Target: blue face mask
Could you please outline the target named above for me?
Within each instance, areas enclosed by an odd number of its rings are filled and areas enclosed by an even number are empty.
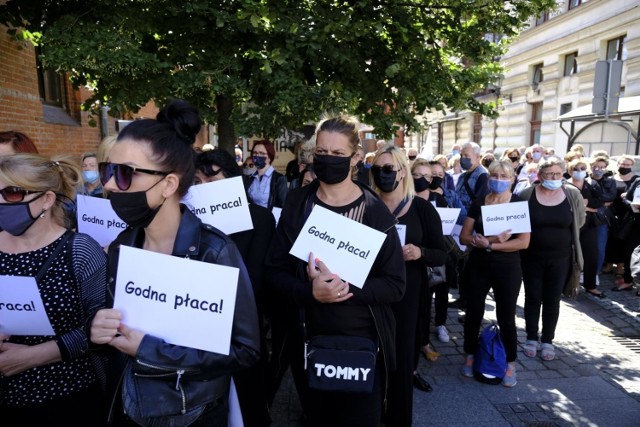
[[[604,176],[605,171],[604,170],[594,169],[592,173],[594,177],[598,178],[598,179]]]
[[[472,161],[471,159],[466,157],[462,157],[460,160],[460,165],[463,170],[467,170],[471,169],[472,165]]]
[[[458,150],[452,150],[452,156],[459,155],[460,153],[460,151]]]
[[[501,180],[494,178],[490,178],[489,181],[489,187],[491,192],[498,194],[500,194],[506,191],[510,188],[511,184],[511,182],[506,180]]]
[[[533,152],[532,155],[532,159],[536,161],[540,160],[542,157],[542,153],[538,152]]]
[[[541,184],[543,187],[551,191],[559,189],[562,185],[562,180],[543,180]]]
[[[572,173],[572,177],[577,180],[583,180],[586,178],[587,174],[587,172],[585,171],[579,171],[577,170]]]
[[[260,156],[253,156],[252,159],[256,168],[260,170],[264,168],[266,165],[266,157]]]
[[[99,172],[97,171],[83,171],[82,173],[84,181],[91,184],[92,184],[98,180],[99,176]]]

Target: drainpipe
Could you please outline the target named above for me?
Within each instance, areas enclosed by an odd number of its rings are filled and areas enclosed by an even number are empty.
[[[100,109],[100,129],[101,139],[103,139],[109,136],[108,121],[108,115],[109,107],[107,106],[102,106]]]

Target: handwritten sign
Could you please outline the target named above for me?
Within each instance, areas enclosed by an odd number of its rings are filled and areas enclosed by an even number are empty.
[[[342,279],[359,288],[363,287],[372,265],[386,237],[385,234],[316,205],[310,214],[292,248],[290,253],[304,261],[308,261],[310,252],[323,261],[331,271]]]
[[[109,200],[101,198],[83,195],[77,195],[77,215],[78,231],[87,234],[96,240],[103,247],[112,242],[118,235],[122,231],[127,228],[127,224],[121,220],[112,208]]]
[[[55,334],[46,312],[34,277],[16,276],[0,276],[0,333],[10,335],[51,336]]]
[[[406,245],[406,225],[400,224],[396,224],[396,229],[398,233],[400,240],[402,246]]]
[[[441,220],[443,232],[443,235],[451,235],[454,226],[455,226],[461,210],[460,208],[436,208]]]
[[[456,223],[452,229],[452,230],[450,235],[453,237],[456,243],[461,250],[464,251],[466,250],[466,246],[460,243],[460,234],[462,227],[461,225],[457,224]]]
[[[640,205],[640,191],[637,190],[637,187],[634,191],[632,202],[631,201],[632,205]]]
[[[530,232],[531,228],[528,204],[527,200],[522,202],[506,203],[494,205],[486,205],[481,207],[481,214],[485,236],[494,236],[499,234],[510,228],[513,234],[526,232]]]
[[[234,177],[204,184],[191,186],[183,201],[195,215],[199,217],[204,223],[212,225],[227,234],[253,229],[253,226],[243,183],[241,177]]]
[[[123,313],[123,322],[131,327],[158,337],[170,343],[226,355],[229,355],[232,326],[234,315],[239,269],[166,255],[125,246],[121,246],[118,266],[114,307]]]

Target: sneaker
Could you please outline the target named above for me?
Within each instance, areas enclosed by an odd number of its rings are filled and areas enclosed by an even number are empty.
[[[445,343],[449,342],[450,339],[447,328],[443,325],[441,325],[436,327],[436,331],[438,338],[440,342]]]
[[[506,387],[513,387],[517,384],[516,373],[516,368],[515,363],[509,363],[504,378],[503,376],[502,385]]]
[[[463,376],[470,378],[474,377],[473,372],[474,356],[472,355],[467,355],[466,358],[465,363],[462,368],[461,372]]]

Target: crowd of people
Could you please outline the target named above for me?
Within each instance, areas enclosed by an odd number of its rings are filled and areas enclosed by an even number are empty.
[[[422,158],[416,149],[405,150],[381,140],[369,154],[363,148],[357,119],[344,114],[321,118],[311,139],[296,148],[296,157],[283,175],[274,169],[275,149],[271,140],[256,140],[245,160],[240,149],[230,153],[219,148],[193,149],[202,124],[197,111],[185,101],[172,101],[153,119],[136,120],[77,161],[69,156],[43,156],[26,134],[0,131],[0,276],[4,282],[25,275],[40,293],[53,335],[0,335],[0,413],[22,425],[41,425],[58,421],[68,425],[160,426],[269,425],[271,407],[287,369],[291,371],[307,425],[412,426],[414,388],[427,393],[434,389],[417,369],[420,356],[436,361],[438,353],[431,337],[448,343],[447,309],[453,307],[464,311],[464,354],[460,374],[471,378],[488,292],[493,291],[497,320],[508,363],[501,385],[515,387],[517,354],[516,301],[524,283],[526,339],[523,356],[549,362],[555,358],[554,338],[562,298],[568,283],[579,282],[590,297],[607,298],[598,281],[599,274],[615,274],[614,292],[634,290],[631,254],[640,243],[640,185],[632,157],[624,155],[612,160],[605,151],[592,152],[588,158],[581,146],[574,146],[563,158],[539,145],[494,152],[471,142],[453,146],[450,152]],[[114,303],[122,246],[239,270],[229,351],[225,354],[174,344],[129,325]],[[361,285],[346,281],[331,263],[311,251],[302,259],[291,254],[313,209],[318,207],[379,233],[382,243]],[[183,203],[191,186],[234,178],[242,180],[253,228],[227,235],[203,221]],[[74,200],[78,194],[106,198],[127,228],[103,249],[90,235],[76,232]],[[483,208],[521,202],[527,203],[531,232],[512,232],[508,224],[498,233],[486,233]],[[361,371],[313,362],[324,356],[340,361],[347,355],[367,362],[362,385],[348,382]],[[438,209],[458,209],[459,240],[444,234]],[[446,273],[444,280],[432,285],[429,272],[438,267]],[[236,398],[241,425],[228,421]],[[449,289],[458,288],[460,299],[449,302]]]

